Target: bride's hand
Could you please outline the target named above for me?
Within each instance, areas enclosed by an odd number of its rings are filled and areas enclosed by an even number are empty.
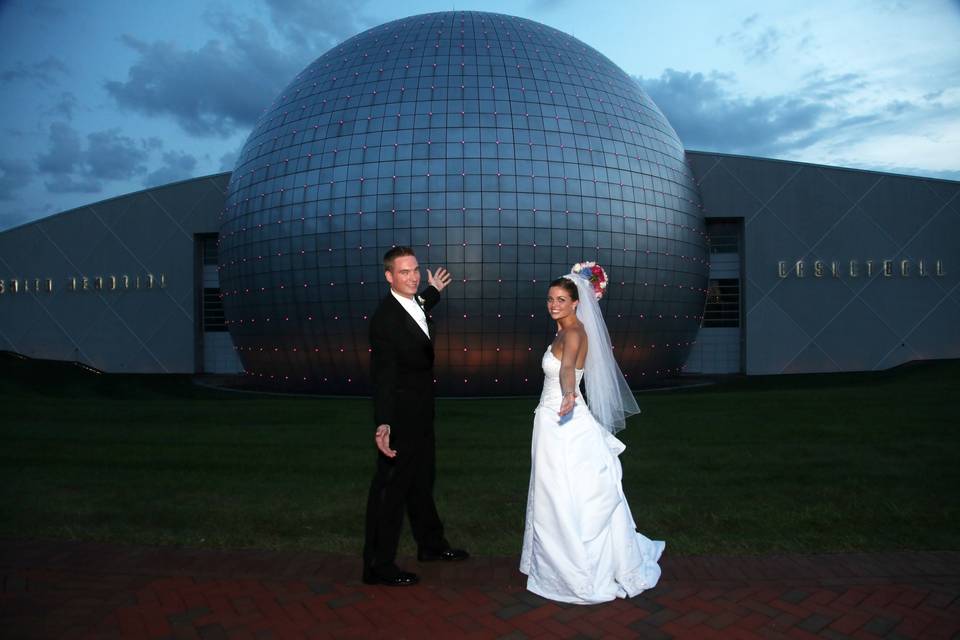
[[[569,413],[574,409],[576,400],[575,401],[575,396],[572,392],[564,396],[559,410],[558,415],[562,417]]]

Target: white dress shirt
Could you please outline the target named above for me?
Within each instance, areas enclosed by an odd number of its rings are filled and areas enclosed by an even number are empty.
[[[430,337],[425,313],[421,306],[413,299],[407,298],[397,293],[391,288],[390,292],[400,303],[406,311],[418,324],[428,338]]]

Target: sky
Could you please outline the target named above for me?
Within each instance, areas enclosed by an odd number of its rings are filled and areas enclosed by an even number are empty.
[[[639,82],[667,116],[687,149],[758,156],[948,179],[960,181],[960,0],[676,0],[672,2],[639,0],[488,0],[482,6],[422,0],[233,0],[229,2],[118,0],[0,0],[0,231],[65,210],[160,184],[230,170],[256,119],[296,74],[336,43],[386,21],[430,11],[477,9],[522,16],[567,32],[604,54]]]

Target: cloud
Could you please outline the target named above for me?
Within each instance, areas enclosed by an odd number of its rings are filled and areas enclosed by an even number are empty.
[[[95,179],[87,177],[73,178],[65,175],[63,176],[57,176],[52,179],[43,182],[48,192],[53,193],[98,193],[102,190],[103,186],[101,182]]]
[[[271,20],[277,30],[293,44],[320,53],[337,43],[362,31],[371,20],[362,14],[366,1],[354,2],[346,11],[344,4],[335,0],[266,0],[270,13]]]
[[[20,206],[7,207],[0,208],[0,231],[15,227],[26,223],[30,221],[35,217]]]
[[[789,27],[784,30],[781,25],[765,25],[759,13],[754,13],[741,21],[739,28],[732,32],[715,38],[715,44],[719,47],[731,47],[739,51],[749,63],[758,63],[771,61],[787,46],[792,44],[798,53],[808,52],[815,45],[814,26],[808,19],[798,26]]]
[[[0,231],[28,223],[42,217],[54,212],[54,206],[48,202],[38,206],[37,205],[29,206],[25,205],[21,202],[14,202],[6,206],[0,206]]]
[[[51,174],[67,174],[72,172],[83,162],[83,149],[79,134],[69,125],[63,122],[55,122],[50,125],[49,132],[49,147],[46,153],[41,154],[37,159],[37,167],[41,172]]]
[[[61,117],[67,120],[72,120],[74,111],[78,105],[77,97],[72,92],[62,92],[57,99],[54,105],[45,111],[46,114]]]
[[[726,87],[734,83],[731,77],[714,72],[709,75],[668,69],[657,79],[639,78],[639,82],[665,114],[686,146],[690,148],[738,153],[760,154],[777,153],[810,145],[823,134],[818,125],[829,109],[823,103],[807,100],[802,95],[744,98],[732,95]]]
[[[0,72],[0,84],[6,85],[20,81],[32,81],[43,87],[51,87],[56,85],[60,77],[67,75],[69,70],[65,62],[54,56],[49,56],[40,61],[32,64],[27,64],[22,61],[17,61],[12,67]]]
[[[87,134],[85,142],[71,125],[64,122],[53,122],[49,129],[49,145],[46,151],[36,157],[36,169],[49,177],[45,184],[51,193],[95,193],[101,191],[103,180],[127,180],[146,172],[146,164],[152,147],[150,141],[136,141],[129,137],[122,135],[118,129],[102,130]]]
[[[234,170],[240,152],[239,150],[235,150],[226,153],[221,156],[220,161],[219,169],[221,172]]]
[[[299,57],[287,54],[271,46],[266,28],[256,20],[238,21],[228,14],[218,13],[208,17],[225,40],[210,40],[198,50],[184,50],[169,42],[148,43],[128,35],[123,36],[122,41],[138,55],[138,60],[130,67],[126,80],[106,82],[105,87],[109,95],[122,107],[152,116],[171,116],[189,135],[227,137],[238,129],[252,126],[263,110],[285,85],[306,63]]]
[[[145,163],[149,155],[145,144],[139,144],[129,137],[122,135],[118,129],[111,129],[87,134],[88,146],[85,156],[85,161],[88,175],[98,179],[115,180],[129,179],[146,171]]]
[[[194,177],[197,161],[195,157],[185,152],[167,151],[162,154],[163,166],[147,174],[143,183],[145,187],[160,185]]]
[[[960,131],[955,118],[960,92],[935,92],[934,96],[924,95],[925,91],[907,92],[895,98],[879,93],[857,73],[830,75],[819,69],[804,77],[804,83],[795,90],[769,96],[747,97],[735,93],[737,78],[714,71],[708,74],[668,69],[658,78],[637,78],[641,85],[662,110],[687,148],[768,157],[776,157],[843,166],[956,179],[956,140],[960,140]],[[893,166],[891,158],[923,158],[927,168]]]
[[[33,173],[32,169],[28,163],[21,160],[0,159],[0,201],[10,201],[14,199],[15,192],[26,186],[32,178]]]
[[[798,93],[806,96],[810,99],[826,101],[832,101],[851,96],[869,87],[869,82],[860,74],[849,72],[836,75],[829,75],[827,70],[823,67],[818,67],[802,76],[803,85],[798,89]]]
[[[527,4],[527,9],[529,13],[537,13],[555,10],[568,4],[568,0],[529,0]]]

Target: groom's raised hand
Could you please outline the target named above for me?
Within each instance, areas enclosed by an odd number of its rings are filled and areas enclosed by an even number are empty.
[[[431,270],[427,268],[428,284],[434,287],[439,292],[443,290],[452,280],[452,277],[444,267],[438,267],[435,274]]]

